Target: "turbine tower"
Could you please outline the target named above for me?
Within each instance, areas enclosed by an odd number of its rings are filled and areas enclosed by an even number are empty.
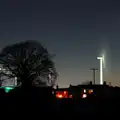
[[[104,58],[102,57],[98,57],[96,58],[100,60],[100,84],[103,85],[103,62]]]
[[[95,77],[96,74],[95,74],[98,69],[96,68],[91,68],[90,70],[94,71],[93,72],[93,82],[95,85],[95,79],[96,75]]]

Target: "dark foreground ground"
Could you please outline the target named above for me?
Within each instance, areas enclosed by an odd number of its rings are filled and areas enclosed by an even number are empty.
[[[52,114],[50,115],[62,114],[62,113],[71,115],[72,114],[77,114],[81,115],[84,114],[88,115],[89,114],[93,115],[98,114],[98,113],[102,115],[105,114],[117,113],[119,111],[120,107],[120,100],[119,96],[110,98],[104,97],[91,97],[84,99],[56,99],[54,95],[51,94],[51,91],[40,89],[29,89],[24,90],[16,89],[7,94],[2,90],[0,92],[1,111],[1,114],[6,113],[6,114],[10,113],[15,115],[19,114],[20,115],[39,115],[43,116],[43,114]],[[49,116],[45,116],[43,117],[47,117]]]

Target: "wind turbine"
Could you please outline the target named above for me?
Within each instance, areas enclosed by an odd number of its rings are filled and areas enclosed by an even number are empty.
[[[97,57],[98,60],[100,60],[100,84],[103,85],[103,66],[104,60],[104,56],[100,56],[102,57]]]

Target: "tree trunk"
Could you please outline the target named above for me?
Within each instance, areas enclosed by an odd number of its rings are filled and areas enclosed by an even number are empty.
[[[22,83],[21,87],[26,89],[32,87],[32,83],[30,79],[26,76],[25,76],[21,78],[22,82]]]
[[[28,81],[30,80],[24,80],[22,83],[22,87],[27,88],[32,86],[30,82]]]

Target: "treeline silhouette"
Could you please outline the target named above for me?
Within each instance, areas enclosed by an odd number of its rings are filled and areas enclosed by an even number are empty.
[[[18,113],[31,115],[36,114],[48,113],[55,114],[67,113],[82,114],[92,114],[99,113],[99,112],[104,114],[115,112],[119,109],[120,105],[119,100],[120,102],[120,88],[115,87],[111,87],[110,93],[114,95],[108,96],[104,94],[97,94],[94,96],[90,96],[84,99],[80,98],[81,97],[74,99],[67,98],[63,99],[57,99],[55,95],[53,93],[55,90],[51,87],[32,87],[30,88],[25,88],[27,89],[20,88],[16,88],[12,90],[8,93],[5,93],[4,89],[0,89],[0,93],[1,109],[1,113],[4,112],[13,114],[18,114]]]

